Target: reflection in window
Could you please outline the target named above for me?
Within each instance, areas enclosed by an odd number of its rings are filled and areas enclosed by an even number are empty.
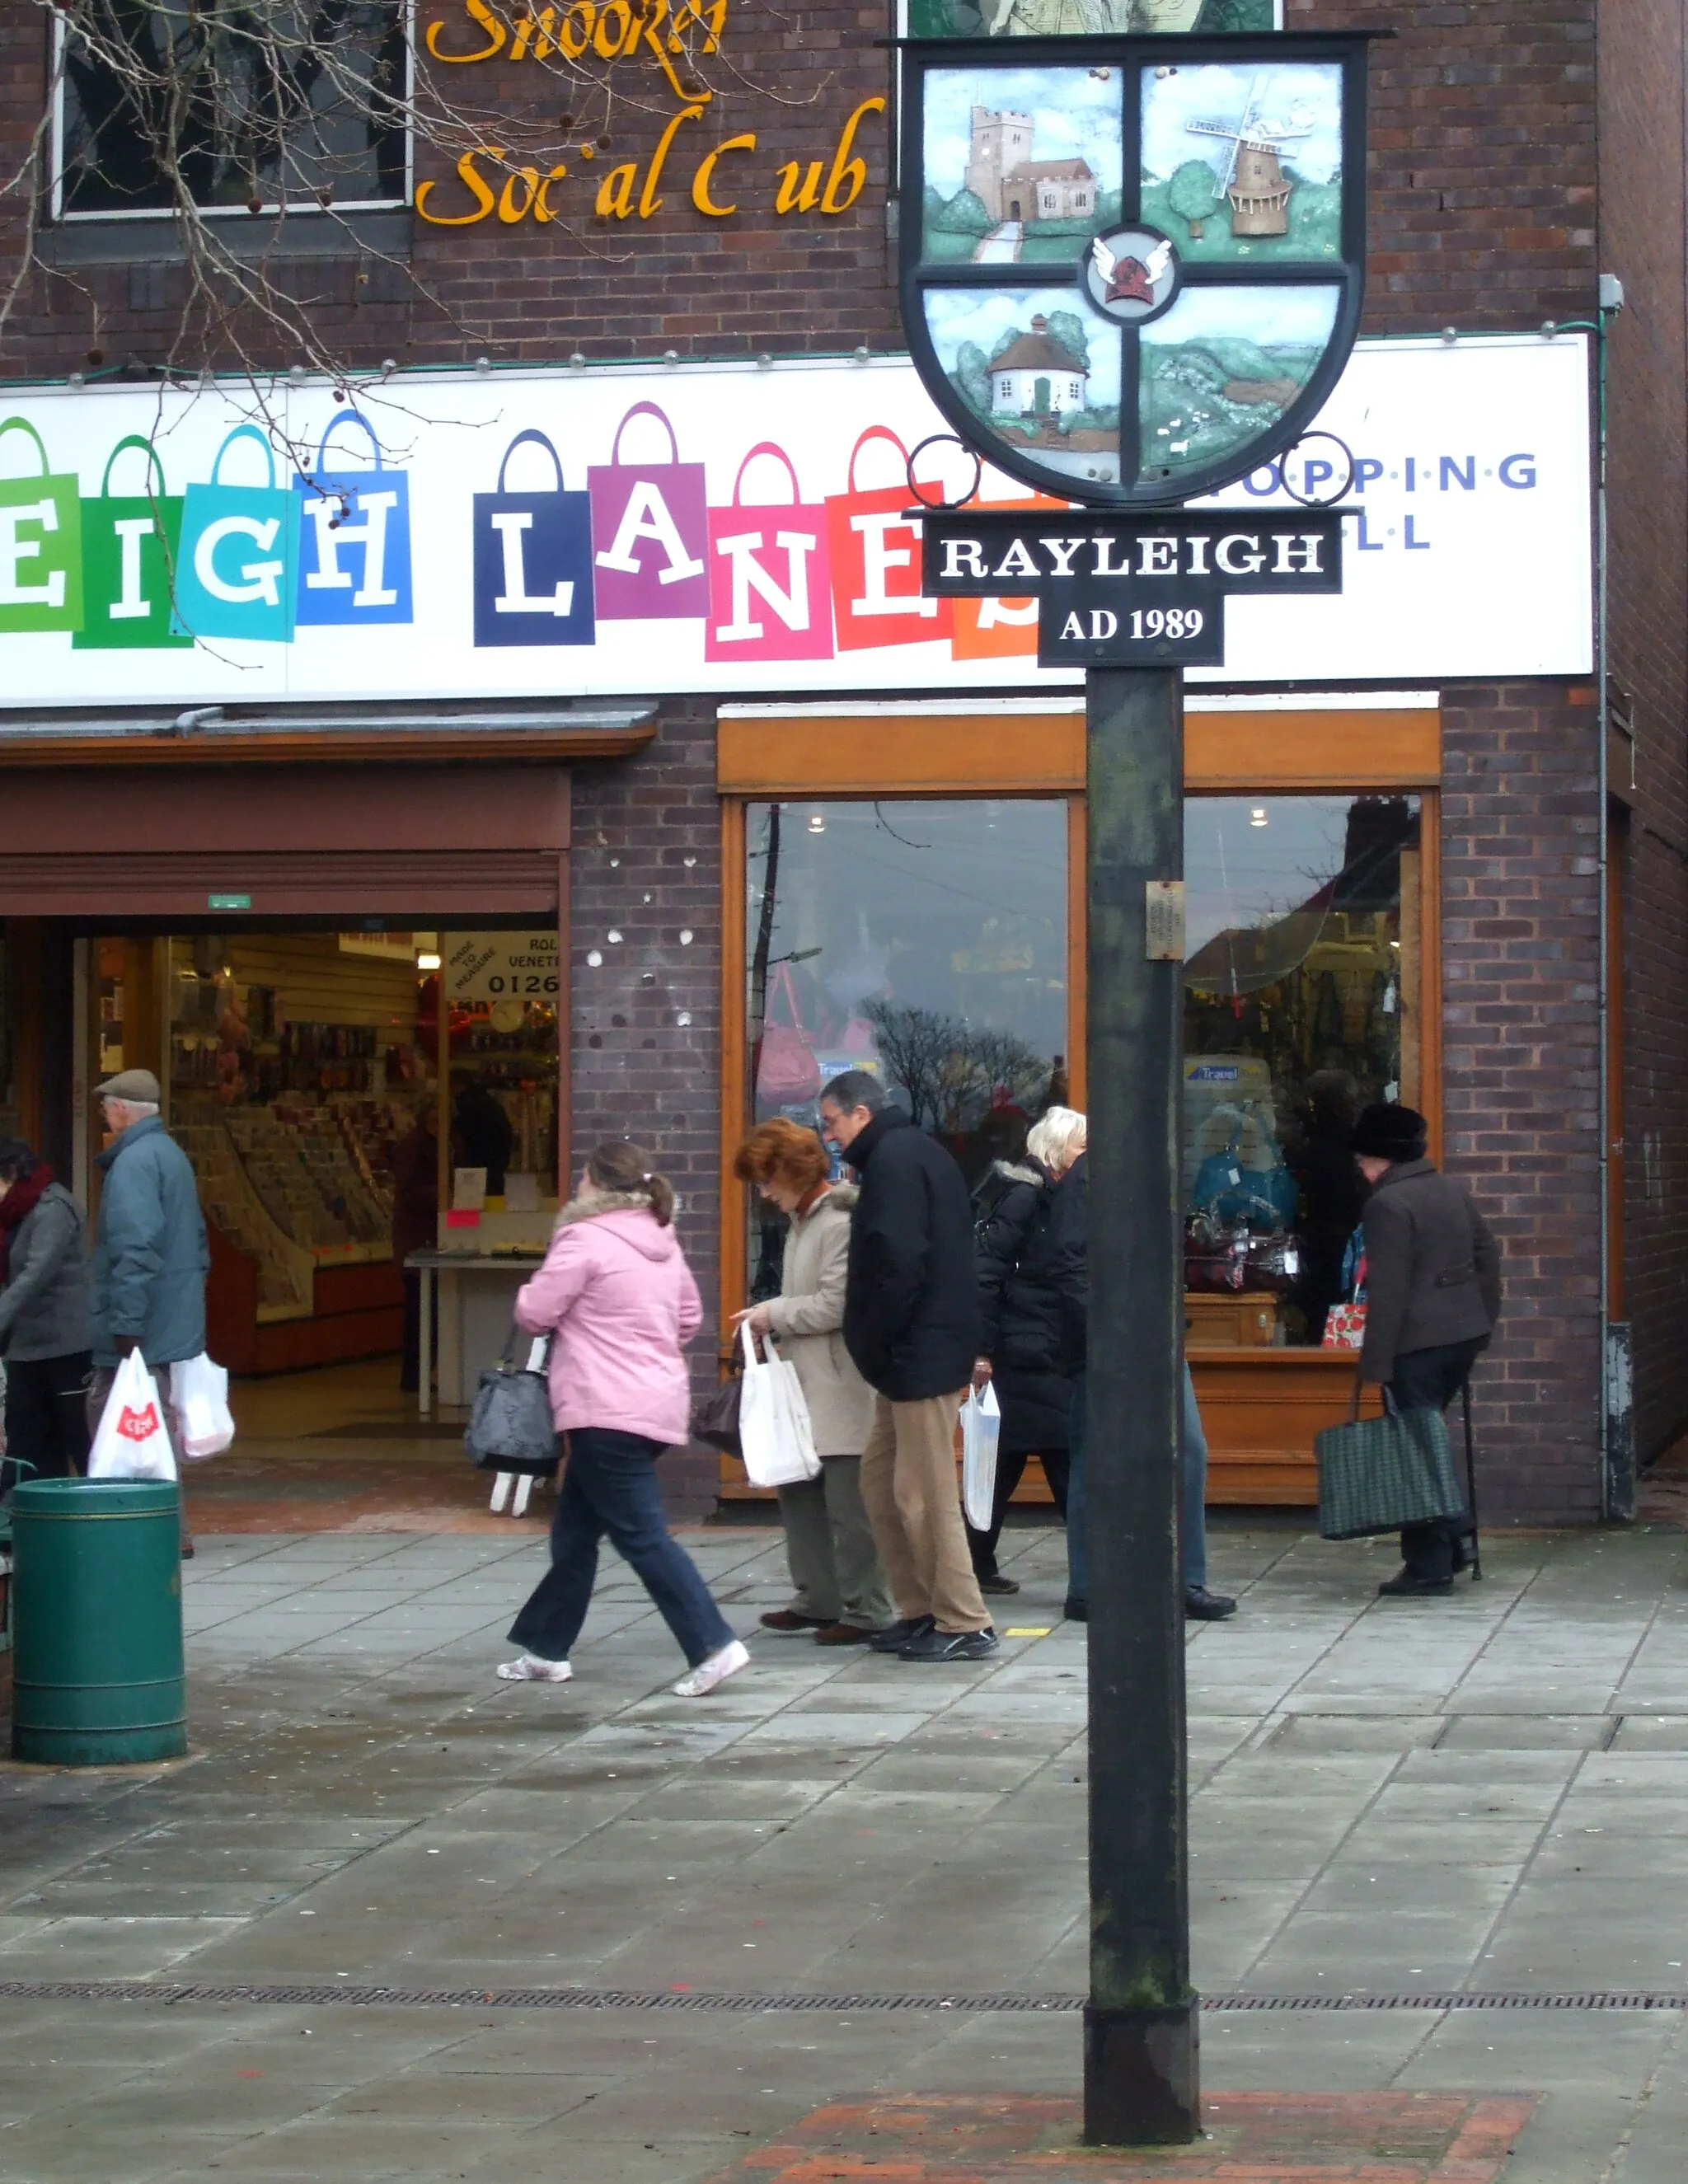
[[[916,1123],[950,1147],[972,1188],[998,1159],[1019,1156],[1031,1121],[1067,1095],[1067,813],[1061,801],[955,800],[751,804],[747,811],[746,1008],[753,1120],[781,1114],[812,1124],[823,1083],[847,1067],[877,1072]],[[777,1289],[784,1222],[752,1195],[749,1273],[753,1298]]]
[[[1346,1142],[1357,1109],[1378,1099],[1418,1100],[1418,800],[1403,796],[1190,800],[1185,828],[1188,899],[1184,1085],[1187,1286],[1194,1291],[1249,1295],[1267,1308],[1248,1321],[1280,1343],[1318,1344],[1329,1306],[1342,1295],[1342,1254],[1359,1217],[1362,1193]],[[1211,1339],[1224,1324],[1197,1310],[1193,1340]]]

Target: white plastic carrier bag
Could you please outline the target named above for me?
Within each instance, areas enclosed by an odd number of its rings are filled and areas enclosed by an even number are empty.
[[[177,1473],[158,1386],[138,1351],[131,1351],[120,1362],[90,1451],[86,1475],[90,1479],[175,1481]]]
[[[794,1368],[779,1356],[772,1337],[765,1338],[766,1360],[758,1357],[747,1319],[740,1324],[744,1363],[738,1429],[744,1461],[752,1484],[766,1488],[805,1482],[818,1476],[822,1464],[814,1447],[811,1424]]]
[[[962,1498],[965,1516],[975,1530],[987,1531],[992,1520],[1000,1424],[1000,1407],[993,1384],[988,1381],[982,1393],[970,1389],[961,1411],[963,1446]]]
[[[235,1425],[227,1400],[228,1373],[203,1352],[192,1359],[176,1363],[170,1368],[173,1401],[181,1428],[183,1458],[201,1461],[227,1451],[235,1438]]]

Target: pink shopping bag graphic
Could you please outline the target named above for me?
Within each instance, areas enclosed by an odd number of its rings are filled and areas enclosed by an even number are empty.
[[[628,410],[618,426],[608,465],[588,467],[598,618],[601,621],[700,618],[709,615],[708,522],[705,465],[681,461],[672,424],[658,405],[641,400]],[[629,423],[641,415],[655,419],[666,432],[671,453],[667,462],[623,461],[621,447]]]
[[[754,446],[738,468],[730,506],[709,510],[710,616],[705,627],[705,660],[777,661],[828,659],[833,656],[832,606],[825,505],[800,504],[798,479],[788,455],[772,443]],[[746,470],[760,455],[783,464],[790,482],[790,503],[744,505],[740,498]]]
[[[846,492],[827,499],[838,647],[839,652],[944,639],[951,635],[951,602],[922,596],[920,523],[905,514],[911,504],[907,451],[894,432],[873,425],[859,436],[850,459]],[[880,487],[861,489],[856,483],[856,463],[865,446],[876,440],[890,443],[895,465],[883,465],[894,482]]]

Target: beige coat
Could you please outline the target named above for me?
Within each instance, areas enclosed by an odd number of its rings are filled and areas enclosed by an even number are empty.
[[[837,1186],[822,1195],[805,1215],[792,1216],[785,1248],[781,1294],[767,1303],[772,1328],[781,1351],[794,1367],[809,1409],[816,1451],[822,1456],[861,1454],[875,1412],[873,1394],[848,1356],[842,1333],[851,1212],[859,1195],[854,1187]]]

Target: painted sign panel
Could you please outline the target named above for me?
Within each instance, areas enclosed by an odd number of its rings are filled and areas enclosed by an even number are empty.
[[[1012,596],[916,605],[919,540],[901,454],[944,428],[906,359],[872,361],[420,375],[357,392],[378,454],[354,428],[324,435],[344,410],[327,387],[279,387],[262,413],[250,388],[29,390],[0,397],[0,733],[62,707],[773,692],[780,694],[1061,687],[1072,674],[1037,666],[1037,613]],[[1589,359],[1583,336],[1362,343],[1316,422],[1353,451],[1342,598],[1234,599],[1228,613],[1226,676],[1237,681],[1404,680],[1588,671],[1591,619]],[[1315,439],[1227,492],[1225,502],[1262,512],[1332,489],[1341,452]],[[987,466],[985,500],[1027,506],[1025,490]],[[308,513],[321,484],[346,511],[339,528]],[[348,578],[315,590],[342,618],[313,620],[311,576]],[[395,491],[377,546],[375,497]],[[922,479],[942,468],[940,448],[920,458]],[[204,571],[236,599],[205,593]]]

